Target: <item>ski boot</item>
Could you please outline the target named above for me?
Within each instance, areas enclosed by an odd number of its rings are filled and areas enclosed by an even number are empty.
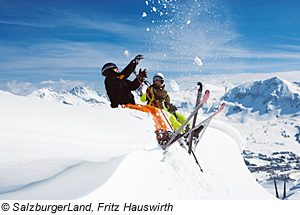
[[[194,133],[193,137],[198,138],[199,138],[199,134],[200,134],[204,127],[202,124],[201,126],[194,131]]]
[[[170,131],[157,130],[155,131],[157,140],[159,145],[163,146],[164,147],[167,143],[171,137],[172,136],[172,132]]]
[[[193,144],[195,147],[198,143],[201,137],[199,137],[199,135],[203,129],[205,127],[202,125],[194,131],[193,135],[192,139],[193,137]]]
[[[187,135],[183,136],[182,141],[186,144],[184,145],[188,145],[188,140],[189,134],[185,134]],[[189,131],[190,129],[190,124],[187,124],[185,128],[183,133],[185,133]],[[182,135],[180,132],[179,135]]]

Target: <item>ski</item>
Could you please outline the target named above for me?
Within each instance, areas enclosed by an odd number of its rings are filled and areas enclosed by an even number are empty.
[[[174,132],[169,140],[163,147],[164,150],[169,146],[180,132],[187,124],[190,120],[198,111],[205,103],[208,99],[210,95],[210,91],[208,90],[206,90],[202,100],[194,110],[183,124]]]
[[[202,83],[200,82],[198,82],[197,85],[198,88],[196,102],[196,107],[200,102],[200,101],[202,93]],[[189,136],[188,143],[188,152],[190,155],[192,151],[192,147],[193,137],[194,132],[191,132]],[[193,119],[192,128],[195,127],[196,123],[196,119],[197,119],[198,112],[195,113],[197,114],[195,114]]]
[[[183,137],[198,129],[200,135],[201,132],[201,134],[200,138],[202,137],[203,133],[207,126],[210,122],[212,118],[218,114],[224,109],[225,105],[225,103],[223,103],[219,109],[211,115],[186,132],[182,134],[178,135],[174,138],[172,138],[172,140],[168,142],[168,146],[169,145],[179,140]],[[198,141],[200,140],[198,137]],[[168,147],[163,148],[165,149]]]

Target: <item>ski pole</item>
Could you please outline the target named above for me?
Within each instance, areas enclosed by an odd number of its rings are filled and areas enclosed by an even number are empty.
[[[144,81],[147,87],[147,88],[152,95],[152,96],[156,102],[156,103],[161,111],[163,115],[168,123],[172,130],[174,130],[174,129],[170,124],[169,120],[166,117],[161,108],[159,104],[155,98],[151,90],[148,85],[149,83],[150,84],[148,81],[144,80],[146,81]],[[203,170],[199,163],[197,158],[196,157],[196,156],[192,150],[192,153],[196,163],[199,167],[201,172],[203,172]],[[182,144],[180,140],[178,140],[181,147],[186,149],[183,144]],[[136,73],[135,71],[134,73],[139,81],[141,85],[142,86],[143,86]],[[150,99],[147,93],[146,91],[146,93],[147,95],[149,100],[150,100],[153,106],[154,106],[152,101]],[[175,117],[177,118],[176,114]],[[147,85],[147,81],[148,83]]]
[[[200,101],[202,93],[202,84],[203,83],[199,82],[197,84],[198,89],[196,101],[196,107],[200,102]],[[192,148],[193,138],[194,132],[192,132],[189,136],[189,137],[188,141],[189,145],[188,153],[191,154]],[[196,124],[196,123],[198,112],[194,115],[192,126],[193,128]]]
[[[179,119],[175,111],[174,113],[172,113],[176,118],[179,122]],[[144,80],[145,84],[148,86],[151,84],[146,80]],[[158,107],[159,106],[158,102],[156,100],[157,103]],[[151,90],[149,91],[152,93]],[[155,98],[154,96],[155,101],[156,99]],[[153,95],[154,94],[152,94],[152,95]],[[160,109],[161,109],[161,108],[160,107]]]
[[[135,74],[137,79],[142,87],[143,87],[143,85],[136,73],[134,70],[134,74]],[[150,97],[146,91],[146,95],[153,106],[154,106],[153,102],[150,98]]]
[[[153,98],[156,102],[156,103],[164,117],[167,122],[172,130],[174,131],[174,129],[171,125],[169,121],[165,115],[158,102],[155,98],[155,97],[152,92],[148,85],[149,84],[150,86],[150,83],[149,82],[145,80],[146,81],[144,81],[146,85],[148,90],[151,94]],[[179,143],[182,148],[184,148],[184,146],[179,139]],[[155,107],[152,101],[149,97],[149,95],[148,98],[151,102],[154,107]],[[136,76],[138,79],[139,81],[139,79],[135,72],[134,72]],[[143,86],[141,82],[140,82],[142,86]],[[147,92],[145,93],[148,95]]]
[[[159,104],[155,98],[155,97],[152,92],[148,85],[146,84],[148,91],[151,93],[152,97],[156,103],[164,117],[171,129],[174,130],[169,121],[162,110],[162,109]],[[148,98],[151,102],[151,103],[155,108],[155,106],[147,93],[146,91],[146,93]],[[142,86],[143,86],[138,76],[137,75],[135,71],[134,73],[139,81],[141,85]]]
[[[153,98],[156,102],[156,103],[158,106],[164,117],[168,123],[169,125],[172,130],[173,132],[174,130],[174,129],[171,125],[169,121],[162,110],[159,104],[155,98],[155,97],[152,92],[148,85],[150,85],[150,83],[146,80],[144,80],[145,83],[149,92],[150,92]],[[183,144],[179,139],[178,141],[179,143],[182,148],[185,148]],[[175,116],[177,119],[177,116],[175,112]]]
[[[157,100],[156,100],[154,95],[148,85],[146,83],[147,88],[151,94],[152,96],[152,97],[156,103],[163,115],[165,119],[169,125],[172,130],[174,130],[169,121],[165,115]]]
[[[196,163],[199,167],[201,172],[203,172],[202,166],[201,168],[199,161],[198,163],[198,160],[195,155],[193,151],[191,151],[194,157]]]
[[[146,95],[149,100],[151,103],[153,107],[155,107],[153,102],[150,98],[150,97],[146,91]],[[142,87],[143,87],[143,85],[136,73],[134,70],[134,74],[135,74],[137,79]],[[162,122],[163,124],[165,123],[163,122]],[[158,113],[159,113],[159,112],[158,111]]]

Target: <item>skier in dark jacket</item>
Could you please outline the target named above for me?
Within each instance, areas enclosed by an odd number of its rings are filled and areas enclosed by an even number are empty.
[[[118,105],[135,104],[134,97],[131,91],[135,90],[141,85],[136,77],[133,82],[127,79],[135,70],[140,60],[144,59],[144,55],[137,55],[125,68],[122,72],[119,72],[118,67],[113,63],[109,63],[105,64],[102,68],[102,75],[106,77],[105,80],[105,87],[109,98],[111,103],[111,107],[114,108],[118,107]],[[138,76],[141,81],[145,78],[147,78],[147,74],[146,70],[140,70]]]

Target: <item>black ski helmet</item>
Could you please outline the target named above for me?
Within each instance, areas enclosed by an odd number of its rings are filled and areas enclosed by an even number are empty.
[[[153,83],[158,80],[159,81],[160,81],[162,85],[164,82],[164,75],[161,73],[156,73],[153,77]]]
[[[108,63],[106,64],[102,67],[102,71],[101,71],[103,76],[106,77],[108,74],[109,70],[115,68],[119,68],[115,65],[117,64],[112,63]]]

